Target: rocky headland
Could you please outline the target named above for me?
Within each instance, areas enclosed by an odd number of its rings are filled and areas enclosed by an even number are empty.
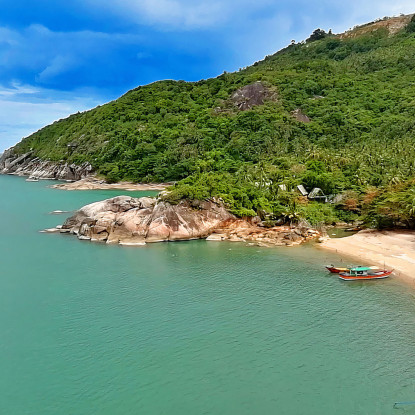
[[[31,179],[44,179],[63,180],[76,181],[90,176],[93,172],[92,164],[86,163],[79,165],[71,163],[61,162],[54,162],[37,158],[33,158],[31,151],[21,155],[16,155],[11,148],[4,152],[0,158],[0,174],[11,174],[21,176],[27,176]]]
[[[21,176],[27,176],[29,180],[62,180],[69,183],[59,183],[50,187],[65,190],[108,190],[110,189],[132,191],[142,191],[153,190],[160,191],[165,189],[172,183],[137,183],[129,182],[109,183],[95,176],[92,166],[88,163],[84,163],[80,165],[63,162],[58,163],[31,157],[31,151],[22,155],[17,155],[13,153],[12,148],[4,152],[0,157],[0,174],[7,174]]]
[[[62,226],[48,231],[55,231],[77,235],[78,239],[128,245],[143,245],[147,243],[165,241],[175,241],[205,238],[212,241],[221,241],[226,240],[233,241],[248,242],[266,246],[279,245],[295,245],[320,236],[319,232],[303,227],[292,228],[283,226],[268,228],[263,227],[259,218],[251,218],[247,220],[239,219],[227,211],[223,205],[218,200],[200,201],[183,201],[174,205],[160,199],[147,197],[137,198],[126,196],[119,196],[110,199],[86,205],[66,220]]]

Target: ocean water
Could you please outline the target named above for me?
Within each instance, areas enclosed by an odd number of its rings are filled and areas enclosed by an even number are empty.
[[[395,401],[415,401],[415,293],[392,279],[369,282],[346,283],[324,271],[323,265],[328,262],[340,263],[341,258],[316,248],[313,244],[290,248],[259,248],[242,244],[199,241],[154,244],[141,247],[125,247],[86,242],[67,235],[38,233],[42,229],[62,223],[67,215],[50,215],[53,210],[73,210],[87,203],[120,194],[113,191],[65,191],[48,188],[49,182],[29,183],[18,177],[0,176],[0,413],[10,415],[217,414],[371,414],[394,414],[405,411],[392,409]],[[415,407],[408,406],[404,413],[415,413]]]

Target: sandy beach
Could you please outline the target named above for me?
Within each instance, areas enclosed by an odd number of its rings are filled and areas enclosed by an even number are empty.
[[[172,184],[166,183],[138,183],[128,182],[108,183],[103,180],[98,179],[93,177],[89,177],[84,179],[73,182],[57,184],[50,187],[65,190],[107,190],[112,189],[130,191],[144,191],[151,190],[160,191],[165,189]]]
[[[328,239],[319,245],[322,248],[338,252],[340,254],[348,256],[354,260],[356,264],[365,264],[394,269],[393,277],[397,278],[415,287],[415,231],[385,231],[365,230],[351,236],[343,238]]]

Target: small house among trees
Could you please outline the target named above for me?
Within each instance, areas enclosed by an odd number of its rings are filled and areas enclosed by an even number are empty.
[[[296,191],[301,194],[301,196],[307,197],[310,200],[328,203],[329,199],[329,197],[325,195],[321,188],[315,187],[317,188],[313,188],[309,193],[303,185],[297,185],[295,189],[295,191]],[[280,189],[281,187],[283,185],[280,185]]]
[[[311,200],[320,201],[326,203],[328,202],[328,198],[321,189],[316,187],[317,188],[312,189],[312,191],[308,194],[308,198]]]

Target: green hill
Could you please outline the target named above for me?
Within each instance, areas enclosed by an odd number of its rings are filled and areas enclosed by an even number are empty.
[[[90,162],[96,171],[111,181],[130,180],[139,182],[160,181],[178,181],[167,197],[172,201],[187,198],[204,199],[213,196],[222,197],[232,211],[242,216],[259,214],[271,220],[305,218],[312,222],[356,219],[362,216],[374,226],[413,226],[415,221],[415,19],[411,15],[369,23],[343,35],[333,35],[317,29],[306,42],[294,44],[240,71],[193,83],[181,81],[162,81],[133,89],[115,101],[86,112],[73,115],[44,128],[20,142],[13,150],[17,155],[32,150],[32,156],[51,161]],[[315,187],[321,188],[324,193],[341,195],[337,204],[318,204],[289,191],[301,183],[309,190]]]

